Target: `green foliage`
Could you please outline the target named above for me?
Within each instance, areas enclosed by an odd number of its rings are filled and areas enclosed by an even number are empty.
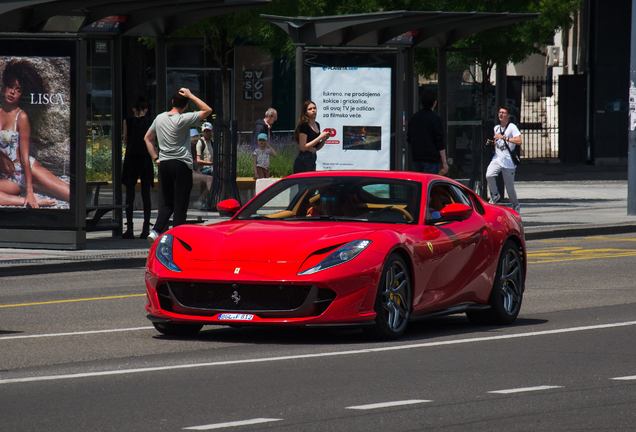
[[[90,148],[86,148],[86,181],[112,181],[112,151],[109,149],[105,149],[99,148],[94,151]]]

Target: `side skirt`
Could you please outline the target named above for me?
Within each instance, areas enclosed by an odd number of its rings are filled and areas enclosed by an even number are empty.
[[[436,317],[450,315],[455,314],[464,313],[468,311],[481,311],[485,310],[490,309],[490,305],[484,304],[470,303],[462,304],[443,309],[425,313],[415,316],[411,315],[409,322],[421,320]]]

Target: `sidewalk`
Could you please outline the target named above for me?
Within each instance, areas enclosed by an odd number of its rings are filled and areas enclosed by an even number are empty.
[[[516,185],[527,240],[579,236],[602,235],[636,232],[636,216],[627,216],[627,167],[597,167],[582,165],[568,165],[549,163],[522,164],[518,169]],[[0,248],[0,277],[4,276],[117,268],[144,267],[149,246],[145,239],[124,240],[110,237],[110,231],[87,233],[87,249],[78,251],[45,250]],[[224,220],[215,212],[189,210],[188,219],[196,219],[200,216],[209,223]],[[142,226],[142,211],[135,211],[135,230],[138,236]],[[156,210],[151,217],[152,222],[156,219]]]

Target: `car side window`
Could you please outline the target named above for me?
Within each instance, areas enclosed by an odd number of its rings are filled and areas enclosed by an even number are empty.
[[[471,207],[473,207],[472,201],[469,198],[460,188],[454,185],[449,186],[456,197],[459,203],[467,205]]]
[[[458,187],[452,184],[444,183],[435,183],[430,190],[427,202],[426,223],[431,224],[438,224],[441,220],[440,211],[449,204],[458,203],[464,204],[473,207],[473,204],[469,197]]]
[[[450,190],[450,185],[442,183],[436,183],[430,188],[427,200],[426,223],[435,223],[441,219],[440,212],[444,207],[457,201],[453,197]]]

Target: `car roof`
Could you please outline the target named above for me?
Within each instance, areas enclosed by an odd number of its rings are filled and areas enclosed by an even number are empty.
[[[374,178],[386,178],[410,180],[416,180],[426,183],[429,181],[436,179],[449,179],[438,175],[416,172],[404,171],[360,170],[328,170],[324,171],[316,171],[293,174],[287,178],[320,177],[343,177],[358,176]]]

